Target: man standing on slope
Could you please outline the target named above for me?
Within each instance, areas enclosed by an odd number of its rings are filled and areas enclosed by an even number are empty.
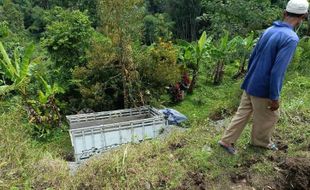
[[[308,0],[290,0],[287,5],[284,15],[284,20],[274,22],[272,26],[265,30],[253,51],[249,60],[248,71],[241,88],[244,90],[238,110],[224,134],[219,144],[231,154],[235,154],[236,152],[234,145],[247,123],[252,113],[253,115],[253,124],[251,138],[252,145],[268,148],[274,150],[278,150],[276,146],[271,140],[272,133],[279,118],[279,98],[285,73],[296,49],[299,39],[297,35],[294,31],[294,28],[300,26],[303,20],[307,17],[309,5]]]

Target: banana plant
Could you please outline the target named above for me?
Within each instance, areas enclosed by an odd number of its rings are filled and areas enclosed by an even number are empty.
[[[11,81],[11,84],[6,84],[4,79],[3,81],[3,85],[0,86],[0,94],[4,94],[8,92],[13,90],[17,90],[23,95],[27,94],[26,93],[25,83],[28,81],[30,76],[31,76],[30,67],[32,63],[31,58],[33,54],[34,49],[34,45],[32,44],[25,48],[25,51],[23,55],[20,52],[18,48],[15,49],[13,53],[13,58],[11,59],[8,54],[3,45],[1,41],[0,43],[0,67],[2,75],[6,78]]]
[[[48,84],[45,79],[41,76],[36,76],[39,82],[40,80],[42,84],[42,88],[38,90],[38,98],[32,100],[28,100],[27,103],[28,112],[30,122],[37,124],[38,126],[39,131],[42,133],[48,132],[49,129],[55,127],[59,127],[61,122],[61,117],[55,96],[57,94],[64,93],[64,89],[60,87],[56,82],[52,85]]]
[[[224,37],[220,38],[219,42],[215,44],[212,50],[210,51],[212,60],[216,63],[213,75],[213,81],[214,85],[218,85],[222,82],[224,74],[225,64],[228,60],[229,62],[230,57],[236,50],[237,45],[240,40],[241,36],[237,36],[230,40],[229,38],[229,34],[226,30]]]
[[[203,32],[200,38],[197,42],[191,43],[184,41],[180,40],[178,41],[180,45],[181,45],[183,49],[183,53],[180,57],[181,60],[185,62],[186,67],[192,70],[192,79],[188,92],[192,94],[196,84],[198,80],[199,73],[201,65],[203,58],[207,57],[208,55],[208,51],[210,48],[211,43],[212,39],[211,37],[207,38],[206,32]]]
[[[239,38],[237,43],[238,55],[238,56],[240,60],[240,64],[238,72],[232,77],[235,79],[237,79],[245,75],[246,71],[246,64],[250,54],[251,54],[251,51],[257,40],[255,37],[253,31],[250,35],[243,39],[244,38]]]
[[[41,104],[47,104],[50,98],[55,98],[53,97],[57,94],[64,93],[64,89],[60,87],[57,83],[55,83],[52,85],[48,84],[45,79],[41,76],[39,76],[39,78],[41,81],[43,85],[43,90],[39,90],[38,93],[38,99]]]

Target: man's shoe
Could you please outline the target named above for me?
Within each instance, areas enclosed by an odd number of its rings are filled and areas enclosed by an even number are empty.
[[[278,151],[279,150],[276,144],[274,143],[269,143],[271,144],[267,145],[267,148],[274,151]]]
[[[237,154],[237,152],[233,145],[229,145],[221,141],[219,141],[218,144],[225,149],[228,153],[233,155]]]

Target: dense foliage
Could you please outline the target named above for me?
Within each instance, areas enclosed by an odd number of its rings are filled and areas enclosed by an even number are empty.
[[[90,40],[93,30],[91,26],[91,23],[86,15],[79,11],[75,11],[65,10],[59,7],[55,7],[49,14],[48,22],[44,36],[42,40],[43,46],[46,47],[51,57],[54,62],[51,69],[55,72],[53,76],[59,79],[63,84],[67,84],[72,77],[71,75],[72,71],[75,66],[79,66],[86,63],[86,50],[89,48]]]
[[[43,128],[52,128],[58,126],[61,122],[61,115],[77,113],[81,110],[98,111],[116,109],[150,104],[159,105],[164,102],[169,103],[168,94],[175,103],[182,100],[186,94],[195,92],[195,87],[204,84],[198,84],[201,73],[205,74],[207,83],[211,81],[218,86],[225,80],[226,66],[232,66],[236,68],[228,77],[241,78],[246,71],[246,63],[256,39],[264,28],[270,25],[272,21],[281,17],[281,10],[286,3],[282,1],[233,0],[229,1],[209,0],[180,1],[172,0],[116,0],[78,1],[68,0],[62,1],[56,0],[48,1],[26,0],[2,0],[0,4],[0,37],[3,44],[0,71],[3,98],[7,98],[17,94],[22,96],[30,121]],[[306,52],[300,49],[299,53],[306,56]],[[306,27],[303,27],[302,33],[307,33]],[[44,134],[47,130],[40,130]],[[30,49],[28,44],[33,44]],[[28,70],[24,71],[26,66]]]
[[[207,0],[203,2],[205,11],[198,19],[205,29],[213,33],[217,33],[226,30],[235,35],[245,35],[252,31],[260,30],[264,28],[269,26],[271,22],[275,20],[280,18],[281,14],[281,9],[275,6],[273,6],[269,0],[257,1],[240,0],[220,1],[209,1]]]
[[[309,70],[310,58],[310,19],[304,23],[299,32],[301,40],[293,62],[289,68],[286,81],[282,92],[281,111],[282,118],[274,136],[283,151],[271,152],[248,146],[250,129],[246,129],[237,146],[242,147],[239,154],[234,157],[223,156],[223,151],[216,145],[230,116],[236,110],[241,92],[239,85],[247,70],[247,63],[252,50],[261,32],[275,20],[279,19],[288,0],[104,0],[0,0],[0,189],[184,189],[244,189],[281,189],[278,183],[288,184],[284,189],[299,188],[309,185],[309,170],[310,74]],[[150,104],[158,108],[170,106],[182,112],[189,118],[188,129],[181,132],[173,131],[173,135],[164,138],[139,144],[127,145],[102,157],[92,160],[86,164],[74,175],[70,174],[67,161],[73,161],[74,155],[64,115],[119,109]],[[295,167],[283,167],[291,158],[297,159]]]

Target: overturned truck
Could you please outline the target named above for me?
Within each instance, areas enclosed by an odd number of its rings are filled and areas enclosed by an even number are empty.
[[[87,159],[94,155],[108,150],[126,143],[137,143],[147,139],[151,139],[157,137],[160,133],[163,127],[167,126],[167,121],[165,120],[164,115],[153,108],[148,106],[143,107],[111,111],[91,113],[87,114],[70,115],[66,117],[69,123],[70,127],[69,133],[74,150],[75,160],[77,162]]]

